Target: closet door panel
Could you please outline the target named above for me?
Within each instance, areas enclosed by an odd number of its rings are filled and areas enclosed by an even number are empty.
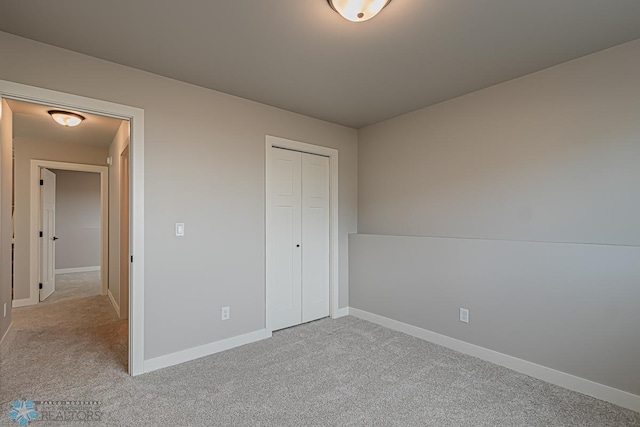
[[[272,200],[271,213],[273,220],[272,234],[268,251],[270,259],[271,273],[269,302],[272,329],[277,330],[302,323],[302,303],[301,216],[301,153],[281,149],[273,148]]]
[[[328,316],[329,310],[329,161],[327,157],[302,153],[302,323]]]

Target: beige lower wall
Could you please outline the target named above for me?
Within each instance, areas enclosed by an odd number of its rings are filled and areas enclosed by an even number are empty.
[[[56,142],[34,140],[22,138],[15,138],[14,142],[15,154],[15,253],[14,276],[14,299],[26,299],[30,297],[30,164],[32,159],[106,166],[108,149],[89,145],[68,144]]]
[[[339,261],[339,306],[348,306],[348,234],[357,231],[357,132],[352,129],[86,56],[0,32],[0,79],[114,102],[145,109],[145,360],[262,329],[265,323],[265,136],[270,135],[338,149],[340,158]],[[175,222],[186,223],[186,235],[179,239],[174,236]],[[220,319],[221,306],[231,306],[232,319],[223,323]],[[135,140],[132,153],[135,157]]]
[[[640,371],[637,367],[640,356],[640,340],[637,333],[640,317],[636,308],[640,302],[640,247],[490,240],[356,234],[350,240],[351,306],[560,371],[564,372],[640,396]],[[459,321],[459,307],[470,309],[470,322],[466,324]]]

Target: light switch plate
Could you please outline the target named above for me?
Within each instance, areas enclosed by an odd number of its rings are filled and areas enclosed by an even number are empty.
[[[185,227],[184,223],[176,223],[175,230],[175,235],[178,236],[184,236],[185,234]]]
[[[460,308],[460,321],[465,323],[469,323],[469,310],[465,308]]]

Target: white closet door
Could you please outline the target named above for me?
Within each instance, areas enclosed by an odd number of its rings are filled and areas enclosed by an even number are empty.
[[[302,153],[302,314],[302,323],[329,316],[329,161],[327,157]]]
[[[269,306],[272,330],[277,330],[302,323],[301,248],[301,153],[282,149],[272,148],[271,208],[272,228],[271,226],[268,250],[270,278]]]

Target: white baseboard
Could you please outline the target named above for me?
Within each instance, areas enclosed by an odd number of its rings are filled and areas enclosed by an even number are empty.
[[[119,305],[115,300],[115,299],[109,289],[107,293],[107,294],[112,305],[119,319],[120,317],[120,309]]]
[[[12,308],[17,308],[29,306],[33,305],[37,305],[40,301],[37,299],[26,298],[22,299],[16,299],[12,301]]]
[[[333,318],[335,319],[349,315],[349,307],[345,307],[343,308],[339,308],[336,314]]]
[[[0,339],[0,346],[4,341],[4,340],[8,334],[11,329],[13,325],[13,320],[9,325],[9,326],[3,335]]]
[[[55,269],[55,274],[80,273],[83,272],[87,272],[100,271],[101,267],[99,266],[87,266],[89,267],[85,267],[67,268]]]
[[[488,349],[408,324],[351,307],[348,314],[412,336],[443,346],[513,370],[544,381],[630,409],[634,411],[640,412],[640,396],[636,395],[582,378]]]
[[[266,329],[256,331],[207,344],[197,347],[158,357],[144,361],[144,373],[150,372],[167,367],[176,365],[237,347],[259,341],[267,337]]]

